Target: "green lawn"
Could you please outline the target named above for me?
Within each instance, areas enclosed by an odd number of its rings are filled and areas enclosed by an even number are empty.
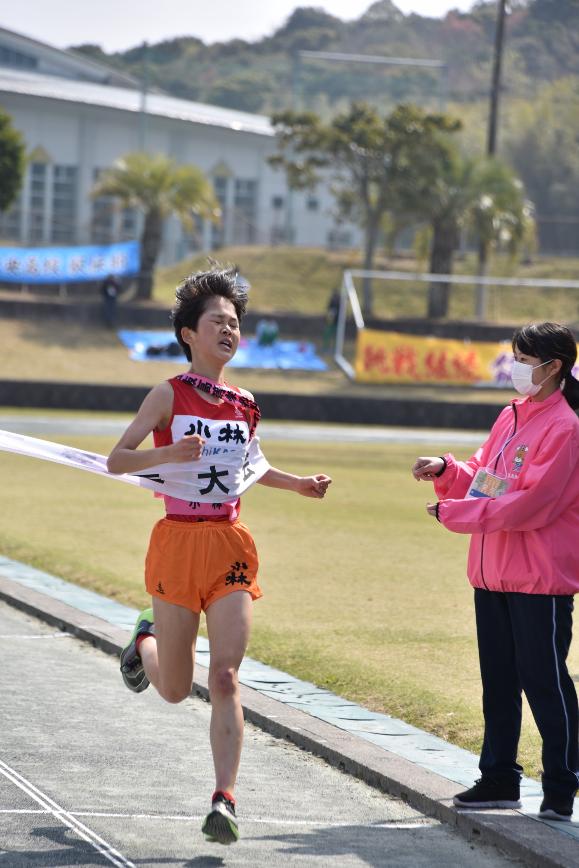
[[[187,363],[184,357],[181,364],[159,361],[142,362],[130,360],[127,350],[115,334],[100,328],[52,320],[48,323],[23,320],[0,320],[0,344],[2,351],[0,378],[5,379],[136,385],[150,387],[186,369]],[[513,393],[466,388],[442,388],[434,386],[363,384],[352,382],[328,358],[329,370],[325,372],[232,369],[228,376],[231,382],[243,385],[255,392],[280,392],[298,394],[349,394],[357,396],[396,397],[450,401],[472,401],[505,404],[511,399]]]
[[[394,715],[477,752],[481,737],[480,695],[471,591],[465,578],[467,538],[446,532],[424,513],[431,487],[414,482],[408,470],[418,451],[406,446],[338,444],[326,440],[315,444],[273,441],[265,445],[270,462],[294,472],[329,472],[335,480],[324,503],[256,485],[244,499],[243,518],[253,530],[261,557],[260,579],[265,595],[255,606],[255,627],[249,652],[252,656],[372,708]],[[0,552],[137,607],[145,601],[141,571],[150,528],[162,511],[161,504],[146,492],[52,464],[0,453],[5,508],[0,525]],[[527,772],[536,775],[540,767],[539,737],[526,716],[521,755]],[[71,444],[106,454],[113,444],[109,438],[65,438]],[[579,673],[579,654],[573,649],[571,670]],[[439,447],[424,447],[421,454],[439,453]]]
[[[344,268],[361,268],[360,254],[354,251],[333,252],[315,248],[300,248],[251,246],[225,248],[212,254],[223,264],[236,264],[251,283],[250,303],[254,310],[273,313],[287,311],[320,315],[324,313],[332,289],[340,285]],[[579,322],[579,290],[566,290],[492,287],[488,289],[487,318],[492,322],[519,324],[532,319],[552,319],[568,322]],[[375,315],[385,317],[424,317],[427,309],[427,290],[424,284],[375,280]],[[579,272],[579,258],[537,257],[532,263],[516,265],[508,257],[495,257],[488,273],[493,276],[545,279],[576,279]],[[189,273],[209,267],[207,256],[203,254],[169,267],[157,269],[154,292],[155,299],[170,306],[173,302],[175,285]],[[449,319],[474,319],[474,286],[457,286],[452,287]],[[376,270],[409,271],[428,271],[427,264],[399,256],[389,259],[378,255],[374,266]],[[476,274],[477,266],[474,254],[457,259],[454,270],[456,274]]]

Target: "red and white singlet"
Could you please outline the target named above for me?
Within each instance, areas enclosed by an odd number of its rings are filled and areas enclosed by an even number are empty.
[[[172,387],[174,396],[172,415],[168,426],[162,431],[153,430],[154,447],[167,446],[179,441],[185,435],[199,434],[205,441],[204,454],[218,457],[220,452],[231,447],[247,446],[249,439],[248,413],[241,407],[233,405],[227,401],[216,404],[211,403],[201,396],[190,384],[175,377],[168,381]],[[163,495],[167,515],[233,521],[238,518],[240,510],[240,498],[219,503],[197,502],[190,502],[167,495]],[[235,387],[227,386],[230,390],[240,394],[240,390]]]

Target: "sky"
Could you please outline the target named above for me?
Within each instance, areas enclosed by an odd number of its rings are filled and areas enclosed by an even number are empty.
[[[208,43],[238,38],[253,41],[271,33],[281,25],[297,6],[321,7],[329,13],[345,20],[357,19],[371,5],[372,0],[230,0],[113,0],[79,0],[75,3],[65,0],[17,0],[0,6],[0,26],[62,48],[81,43],[99,44],[106,52],[121,51],[146,41],[154,43],[177,36],[195,36]],[[396,6],[404,13],[416,12],[424,16],[442,17],[451,9],[470,10],[475,0],[394,0]]]

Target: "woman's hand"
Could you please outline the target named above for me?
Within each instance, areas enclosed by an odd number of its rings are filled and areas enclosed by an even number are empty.
[[[206,441],[197,434],[193,435],[187,435],[175,443],[167,447],[166,457],[166,461],[180,463],[198,460],[201,456],[203,447]]]
[[[445,464],[444,460],[439,457],[418,457],[412,469],[412,474],[417,481],[427,480],[431,480],[444,468]]]
[[[330,477],[322,474],[312,476],[299,478],[297,483],[296,492],[304,496],[320,499],[324,497],[328,488],[332,481]]]

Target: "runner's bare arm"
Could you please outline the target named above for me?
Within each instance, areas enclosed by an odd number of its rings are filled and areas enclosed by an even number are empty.
[[[137,472],[159,464],[171,462],[182,462],[199,459],[204,441],[198,435],[188,436],[174,444],[157,448],[138,450],[139,446],[154,429],[163,429],[170,422],[173,400],[173,390],[169,383],[162,383],[152,389],[145,398],[136,416],[109,455],[107,465],[109,472],[116,474]]]
[[[283,471],[276,468],[271,467],[257,482],[268,487],[272,487],[295,492],[304,496],[320,499],[324,497],[328,488],[332,481],[330,477],[324,474],[320,474],[304,477],[297,476]]]
[[[332,481],[330,477],[324,474],[320,474],[304,477],[294,475],[273,467],[272,467],[256,482],[265,486],[286,490],[293,491],[304,496],[320,499],[324,497],[328,488]],[[240,388],[240,392],[250,399],[255,400],[253,394],[247,390]]]

